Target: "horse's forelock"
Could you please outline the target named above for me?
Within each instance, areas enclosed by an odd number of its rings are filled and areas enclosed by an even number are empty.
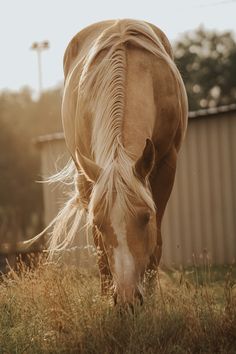
[[[124,210],[126,215],[131,214],[135,215],[136,213],[135,201],[138,203],[142,203],[155,212],[156,208],[151,193],[149,186],[142,183],[136,176],[134,172],[134,163],[124,150],[117,159],[106,168],[103,171],[99,179],[93,188],[88,208],[89,212],[89,223],[92,224],[94,215],[97,212],[101,213],[105,216],[108,216],[111,212],[115,200],[120,209]]]

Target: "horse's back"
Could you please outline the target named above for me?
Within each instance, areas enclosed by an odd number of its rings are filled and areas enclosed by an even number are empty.
[[[82,57],[88,50],[91,46],[95,39],[106,29],[115,24],[118,20],[107,20],[103,21],[89,25],[77,33],[72,39],[69,43],[66,49],[64,56],[64,73],[66,77],[73,62],[78,56]],[[147,23],[152,29],[155,33],[160,39],[168,54],[173,58],[171,46],[168,39],[162,30],[156,26],[150,23]],[[127,20],[120,20],[120,22],[125,21],[129,21]],[[132,21],[134,20],[129,20]]]

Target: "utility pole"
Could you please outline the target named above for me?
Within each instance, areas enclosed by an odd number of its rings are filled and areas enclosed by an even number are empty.
[[[31,47],[30,49],[35,50],[37,54],[38,64],[38,75],[39,93],[39,97],[41,96],[42,90],[42,66],[41,55],[42,51],[48,49],[49,47],[49,42],[47,41],[43,41],[41,42],[34,42]]]

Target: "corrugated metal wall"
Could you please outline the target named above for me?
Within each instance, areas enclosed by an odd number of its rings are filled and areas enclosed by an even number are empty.
[[[209,257],[214,264],[232,263],[236,257],[236,221],[235,217],[236,197],[235,183],[236,179],[236,114],[224,114],[201,118],[190,119],[187,136],[179,157],[175,183],[163,223],[163,238],[164,244],[163,263],[170,265],[185,265],[202,262],[201,258]]]
[[[163,223],[163,255],[162,262],[168,266],[190,265],[194,263],[201,263],[207,257],[215,264],[232,263],[236,257],[236,221],[235,217],[236,203],[236,190],[235,186],[236,178],[236,111],[195,118],[190,119],[187,135],[179,156],[175,185],[167,208]],[[61,162],[65,162],[68,157],[65,151],[64,141],[60,139],[46,139],[40,144],[42,151],[42,166],[43,176],[55,172],[55,163],[59,156],[64,155]],[[44,185],[45,215],[45,223],[48,224],[55,214],[60,204],[65,198],[59,188]],[[86,240],[83,235],[80,245]]]
[[[59,139],[55,139],[46,139],[40,144],[41,152],[41,167],[42,179],[47,179],[58,171],[66,164],[69,158],[69,155],[66,150],[65,144],[63,138]],[[52,184],[44,183],[43,186],[44,210],[44,222],[47,226],[57,213],[60,207],[67,198],[65,189],[61,186],[57,184]]]
[[[66,149],[65,143],[63,138],[63,134],[57,134],[43,137],[38,141],[41,151],[41,161],[42,179],[47,179],[65,166],[69,158],[69,155]],[[96,260],[97,260],[93,242],[92,235],[87,233],[85,230],[81,230],[78,236],[66,251],[59,257],[66,263],[72,264],[95,272],[97,271]],[[44,208],[44,220],[45,226],[49,224],[57,214],[60,208],[68,198],[71,190],[70,186],[52,183],[53,184],[44,183],[43,186]]]

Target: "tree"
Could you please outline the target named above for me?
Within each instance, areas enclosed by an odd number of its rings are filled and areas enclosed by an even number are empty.
[[[225,105],[235,102],[236,98],[236,44],[232,33],[226,32],[220,34],[214,31],[206,31],[202,26],[196,31],[185,33],[174,46],[174,50],[176,63],[179,68],[186,86],[189,99],[190,110],[194,110],[204,108]]]
[[[34,181],[40,179],[40,155],[32,140],[40,135],[62,130],[60,116],[60,90],[56,89],[52,91],[45,92],[41,97],[39,101],[33,101],[30,89],[24,88],[19,93],[7,92],[3,92],[0,96],[0,204],[0,240],[25,238],[29,229],[32,228],[32,220],[34,220],[35,230],[31,233],[39,231],[42,227],[43,202],[42,199],[42,186]]]

